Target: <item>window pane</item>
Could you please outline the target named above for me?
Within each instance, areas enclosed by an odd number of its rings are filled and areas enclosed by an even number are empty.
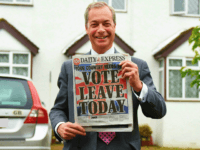
[[[108,0],[96,0],[98,1],[102,1],[107,3],[108,5]]]
[[[23,106],[25,105],[27,101],[27,97],[23,84],[19,82],[15,81],[0,80],[0,106],[5,105],[19,106]]]
[[[174,0],[174,10],[175,12],[184,11],[185,9],[185,0]]]
[[[165,61],[161,60],[159,62],[159,68],[162,68],[164,66],[164,62]]]
[[[0,63],[9,63],[9,54],[0,54]]]
[[[10,73],[9,68],[10,67],[0,67],[0,74],[9,74]]]
[[[163,71],[160,71],[159,74],[159,91],[162,95],[163,96],[164,96],[163,89]]]
[[[28,54],[13,54],[13,64],[28,64]]]
[[[180,98],[182,97],[182,80],[181,75],[179,70],[169,70],[169,97]]]
[[[28,68],[24,67],[13,67],[13,74],[16,75],[28,76]]]
[[[198,98],[199,96],[199,90],[197,89],[197,85],[195,85],[192,87],[190,87],[190,83],[196,78],[194,77],[191,78],[191,76],[186,76],[186,81],[185,85],[186,89],[185,90],[185,97],[188,98]]]
[[[182,60],[174,59],[170,59],[169,62],[169,66],[182,66]]]
[[[188,14],[199,14],[199,0],[188,0]]]
[[[112,7],[115,9],[120,9],[124,10],[125,8],[125,1],[123,0],[112,0]]]
[[[187,60],[186,63],[187,66],[198,66],[198,63],[194,64],[192,64],[192,61]]]

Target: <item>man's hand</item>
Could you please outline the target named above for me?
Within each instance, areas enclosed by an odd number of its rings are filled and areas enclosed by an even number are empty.
[[[84,136],[86,135],[85,129],[83,127],[76,123],[66,122],[67,123],[63,123],[60,125],[59,126],[57,130],[58,134],[64,139],[69,140],[73,138],[78,134]]]
[[[139,77],[139,75],[138,66],[134,63],[128,60],[124,60],[126,61],[122,61],[119,65],[123,66],[122,67],[122,77],[123,79],[128,78],[129,80],[130,85],[131,85],[136,92],[140,92],[142,89],[143,85]]]

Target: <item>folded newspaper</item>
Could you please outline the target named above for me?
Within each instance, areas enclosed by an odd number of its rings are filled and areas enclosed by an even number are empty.
[[[86,131],[91,131],[106,132],[110,131],[121,132],[129,132],[133,130],[133,111],[132,94],[131,87],[128,81],[121,78],[122,74],[122,70],[119,63],[125,60],[131,60],[130,56],[127,54],[116,54],[108,55],[103,54],[99,55],[76,55],[72,57],[73,61],[73,78],[74,82],[73,86],[74,96],[74,107],[75,121],[84,127]]]

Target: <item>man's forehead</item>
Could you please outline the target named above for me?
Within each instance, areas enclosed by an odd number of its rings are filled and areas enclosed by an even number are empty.
[[[100,20],[97,20],[93,19],[95,20],[90,20],[90,22],[99,22]],[[103,22],[111,22],[113,20],[101,20]]]
[[[104,21],[111,21],[113,18],[111,10],[110,11],[109,7],[105,6],[103,7],[97,8],[93,8],[89,11],[88,16],[88,21],[92,22],[93,21],[103,20]]]

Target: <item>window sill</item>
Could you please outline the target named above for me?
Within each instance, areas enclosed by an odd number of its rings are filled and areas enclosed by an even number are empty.
[[[12,3],[14,4],[8,3],[0,3],[0,5],[5,5],[16,6],[20,6],[33,7],[35,5],[31,4],[20,4]]]
[[[116,13],[127,13],[127,10],[115,10]]]
[[[178,14],[170,14],[170,16],[173,16],[184,17],[197,18],[199,18],[200,16],[200,15],[192,15]]]
[[[200,102],[200,100],[169,100],[169,99],[164,102]]]

